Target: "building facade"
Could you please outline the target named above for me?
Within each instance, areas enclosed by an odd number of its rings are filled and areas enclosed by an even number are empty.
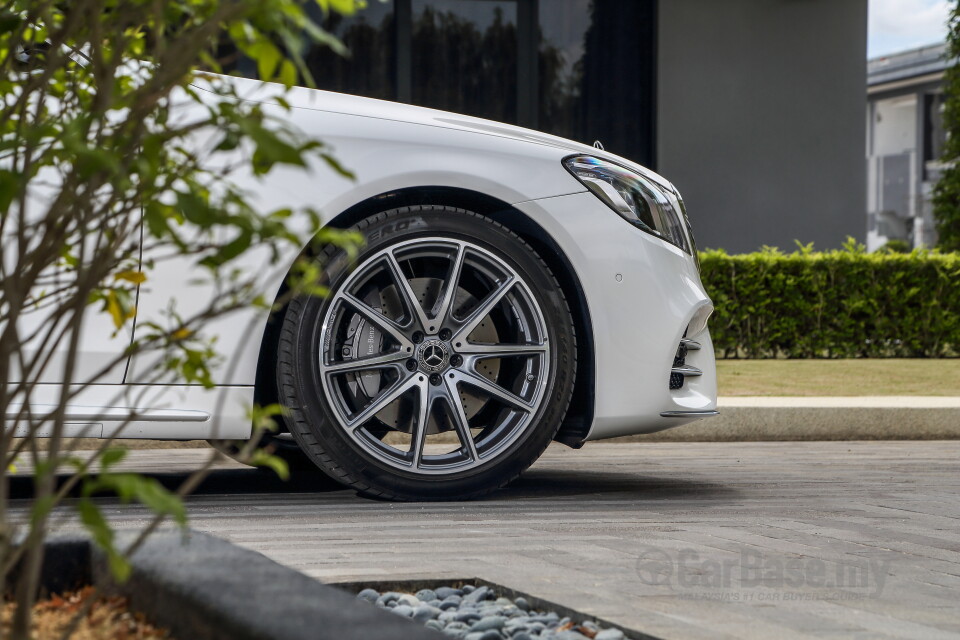
[[[931,195],[942,168],[940,161],[945,135],[942,123],[943,93],[943,78],[948,62],[945,56],[946,46],[941,44],[912,50],[871,60],[868,65],[867,158],[868,189],[867,196],[867,248],[872,251],[880,248],[892,240],[905,242],[911,247],[934,247],[937,240],[932,213]]]
[[[319,88],[427,106],[525,126],[585,142],[601,141],[605,148],[657,170],[673,181],[684,194],[701,246],[748,252],[766,244],[792,248],[795,240],[823,247],[837,246],[849,235],[862,237],[865,186],[863,126],[867,0],[391,0],[373,3],[356,17],[329,16],[322,21],[353,53],[347,60],[320,46],[304,53]]]

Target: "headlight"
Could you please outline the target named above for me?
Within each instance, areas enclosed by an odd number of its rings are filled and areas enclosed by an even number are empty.
[[[675,192],[676,197],[681,211],[684,222],[686,226],[687,234],[690,244],[690,252],[694,259],[698,272],[701,272],[701,267],[699,253],[689,218],[685,206],[684,202],[679,192]]]
[[[676,208],[661,187],[644,177],[614,163],[589,156],[572,156],[564,160],[564,166],[585,186],[613,210],[630,223],[677,246],[688,253],[693,253],[684,230],[684,223]]]

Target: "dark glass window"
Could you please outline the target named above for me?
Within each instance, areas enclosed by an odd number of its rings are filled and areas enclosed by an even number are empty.
[[[540,78],[539,125],[542,130],[586,143],[599,139],[607,150],[647,165],[653,162],[654,107],[655,17],[654,2],[647,0],[563,0],[556,2],[542,0],[539,10],[541,35],[540,50]]]
[[[441,0],[413,0],[411,75],[412,103],[504,122],[517,122],[517,44],[516,3],[511,1]]]
[[[352,53],[345,59],[320,46],[303,53],[318,88],[410,103],[534,128],[589,144],[599,139],[606,149],[652,167],[654,157],[655,0],[396,0],[372,3],[352,19],[330,14],[321,21],[325,28],[339,37]],[[233,70],[253,76],[253,65],[241,60]]]
[[[561,11],[555,10],[555,5],[543,3],[539,10],[540,41],[539,46],[539,80],[538,121],[542,127],[564,137],[581,137],[583,62],[586,35],[590,27],[593,0],[565,0]]]
[[[370,2],[367,8],[351,18],[345,18],[337,14],[331,14],[320,21],[323,27],[338,37],[350,51],[350,57],[339,56],[326,46],[314,46],[304,55],[304,59],[319,88],[381,99],[392,100],[396,97],[394,60],[395,40],[394,13],[392,3]],[[311,5],[311,11],[320,11],[316,5]]]
[[[924,180],[931,180],[931,171],[926,167],[926,163],[933,162],[939,162],[943,154],[943,146],[946,140],[946,134],[943,124],[943,94],[937,93],[929,93],[924,95],[924,132],[923,159],[925,164],[924,171]]]

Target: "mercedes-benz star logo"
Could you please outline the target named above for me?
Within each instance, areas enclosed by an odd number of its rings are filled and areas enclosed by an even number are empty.
[[[418,355],[421,367],[428,372],[437,372],[443,369],[446,365],[449,359],[449,355],[447,347],[441,342],[436,340],[429,340],[421,344]]]
[[[424,352],[424,362],[429,366],[439,366],[443,360],[443,352],[441,348],[435,345],[430,345]]]

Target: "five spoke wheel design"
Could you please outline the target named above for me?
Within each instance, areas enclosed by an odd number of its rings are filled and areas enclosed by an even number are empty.
[[[544,398],[550,363],[546,323],[538,302],[527,284],[501,257],[475,243],[447,238],[419,238],[391,246],[365,259],[334,293],[322,323],[317,367],[319,380],[339,427],[368,454],[382,463],[417,474],[446,473],[469,469],[497,458],[532,425]]]

